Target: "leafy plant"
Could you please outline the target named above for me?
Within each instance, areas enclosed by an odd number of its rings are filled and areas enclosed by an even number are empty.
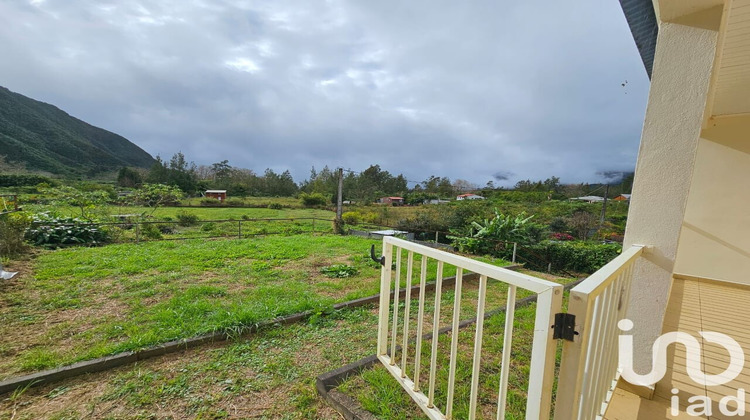
[[[279,210],[283,209],[283,208],[282,204],[278,203],[269,203],[267,207],[268,209]]]
[[[99,228],[95,225],[87,222],[78,218],[62,217],[56,217],[47,212],[43,212],[34,215],[31,223],[31,227],[26,230],[25,238],[37,246],[74,245],[72,244],[85,245],[96,245],[108,242],[111,239],[109,233],[105,230]]]
[[[351,277],[358,274],[358,270],[354,267],[344,264],[335,264],[330,266],[324,267],[320,269],[320,272],[328,277],[333,278],[346,278]]]
[[[506,243],[513,242],[521,244],[532,244],[540,241],[542,230],[541,226],[529,222],[534,216],[526,216],[525,211],[515,216],[505,215],[494,209],[495,216],[491,219],[486,219],[481,222],[472,222],[470,235],[466,237],[458,236],[449,236],[453,243],[460,251],[483,255],[503,256],[507,248]]]

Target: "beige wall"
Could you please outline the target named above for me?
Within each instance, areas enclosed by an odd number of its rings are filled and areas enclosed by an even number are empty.
[[[713,127],[703,130],[698,146],[692,180],[679,243],[675,272],[688,275],[746,284],[750,284],[750,182],[750,117],[738,118],[719,119]]]
[[[635,266],[628,316],[635,324],[633,332],[636,370],[650,371],[651,363],[651,346],[660,333],[672,276],[682,224],[690,187],[693,165],[699,140],[716,46],[717,31],[673,23],[662,22],[659,30],[649,99],[636,169],[624,245],[641,244],[651,247]]]

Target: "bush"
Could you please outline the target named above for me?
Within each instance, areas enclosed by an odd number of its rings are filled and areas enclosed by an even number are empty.
[[[148,239],[157,240],[163,238],[162,233],[158,226],[153,223],[145,223],[141,225],[140,232],[141,236]]]
[[[183,210],[177,211],[176,217],[179,225],[184,227],[196,225],[199,219],[200,218],[196,215]]]
[[[328,203],[328,199],[324,195],[320,193],[311,193],[309,194],[305,193],[301,193],[299,197],[300,197],[302,204],[307,207],[322,206],[326,205]]]
[[[24,240],[24,236],[26,229],[30,226],[32,219],[28,213],[22,212],[16,212],[3,215],[0,215],[0,257],[8,257],[16,255],[24,251],[26,247]]]
[[[279,203],[269,203],[267,207],[269,209],[280,210],[284,207]]]
[[[557,233],[553,233],[550,235],[550,239],[558,241],[572,241],[576,239],[571,235],[567,233],[559,232],[555,232]]]
[[[351,225],[355,225],[361,223],[362,219],[362,214],[356,211],[350,211],[342,214],[342,220],[343,220],[345,224]]]
[[[620,254],[622,247],[618,244],[608,244],[588,243],[580,241],[571,242],[545,241],[541,243],[520,249],[518,253],[524,257],[533,253],[545,259],[543,260],[529,256],[526,263],[527,268],[538,270],[546,270],[548,262],[552,264],[553,270],[566,270],[581,273],[593,273]],[[525,253],[525,249],[532,252]]]
[[[216,224],[213,222],[207,222],[202,225],[200,230],[203,232],[213,232],[216,228]]]
[[[31,227],[26,231],[25,238],[37,246],[48,246],[78,244],[81,245],[96,245],[108,242],[110,241],[110,236],[108,232],[86,221],[77,218],[63,217],[56,217],[46,212],[34,215]]]

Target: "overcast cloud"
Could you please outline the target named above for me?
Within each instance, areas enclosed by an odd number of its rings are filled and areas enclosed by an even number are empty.
[[[27,96],[53,104],[83,120],[127,137],[150,153],[168,158],[178,150],[200,165],[228,159],[231,165],[255,169],[291,170],[297,182],[308,176],[311,165],[363,169],[372,163],[416,181],[435,175],[466,179],[482,185],[495,177],[508,186],[520,179],[558,176],[567,182],[598,181],[605,172],[634,168],[649,83],[617,0],[537,1],[392,1],[388,0],[164,1],[0,0],[0,84]]]

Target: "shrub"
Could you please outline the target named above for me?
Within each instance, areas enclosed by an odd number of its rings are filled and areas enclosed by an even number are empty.
[[[280,210],[284,207],[279,203],[269,203],[267,207],[269,209]]]
[[[25,238],[37,246],[49,246],[74,244],[85,245],[96,245],[109,242],[110,236],[106,230],[101,229],[96,226],[78,218],[62,217],[56,217],[46,212],[34,215],[31,227],[26,231]]]
[[[143,237],[148,239],[157,240],[163,238],[162,233],[157,225],[153,223],[145,223],[141,225],[140,232]]]
[[[200,218],[196,215],[183,210],[177,211],[176,217],[179,225],[184,227],[196,225],[199,219]]]
[[[533,258],[527,258],[526,267],[537,270],[547,270],[547,264],[551,262],[553,270],[566,270],[581,273],[590,273],[594,272],[619,255],[622,248],[620,244],[610,244],[588,243],[580,241],[563,242],[555,241],[546,241],[527,247],[518,251],[520,256],[535,254],[545,259]]]
[[[203,232],[213,232],[216,228],[216,224],[213,222],[207,222],[202,225],[200,229]]]
[[[300,198],[303,205],[307,207],[319,206],[323,206],[327,204],[328,200],[323,194],[319,193],[311,193],[309,194],[305,193],[301,193]]]
[[[7,257],[19,254],[25,249],[24,236],[26,229],[30,226],[32,219],[28,213],[22,212],[16,212],[3,215],[0,215],[0,257]]]
[[[361,223],[362,219],[362,214],[356,211],[350,211],[342,214],[342,220],[343,220],[345,224],[354,225]]]

